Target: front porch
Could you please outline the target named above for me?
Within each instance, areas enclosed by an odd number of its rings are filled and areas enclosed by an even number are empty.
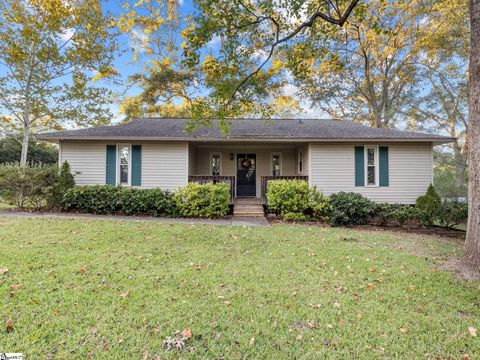
[[[280,179],[297,179],[308,180],[308,144],[292,142],[232,142],[199,142],[189,142],[188,181],[203,183],[211,182],[215,183],[220,182],[229,183],[231,191],[231,205],[235,204],[235,198],[257,198],[259,203],[266,204],[266,193],[269,181]]]

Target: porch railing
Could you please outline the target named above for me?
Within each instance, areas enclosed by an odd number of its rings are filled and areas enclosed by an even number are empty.
[[[272,180],[303,180],[308,181],[308,176],[262,176],[261,179],[261,195],[262,203],[266,205],[266,195],[268,187],[268,182]]]
[[[189,182],[196,182],[201,184],[210,183],[226,183],[230,185],[230,203],[232,204],[234,203],[235,195],[235,176],[213,176],[195,175],[191,175],[187,178]]]

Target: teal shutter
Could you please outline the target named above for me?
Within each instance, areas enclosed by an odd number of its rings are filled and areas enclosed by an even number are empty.
[[[141,186],[141,172],[142,150],[142,146],[140,145],[132,145],[132,153],[131,162],[132,160],[131,169],[131,176],[132,186]]]
[[[388,147],[384,146],[380,146],[379,149],[379,185],[382,186],[389,186],[389,160]]]
[[[115,185],[116,185],[116,145],[107,145],[106,148],[106,184]]]
[[[364,146],[355,146],[355,186],[364,186],[365,179],[364,152]]]

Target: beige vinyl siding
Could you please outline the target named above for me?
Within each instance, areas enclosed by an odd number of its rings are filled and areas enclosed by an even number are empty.
[[[194,175],[210,175],[210,158],[212,153],[222,153],[222,175],[227,176],[236,176],[236,154],[241,153],[256,154],[256,160],[257,164],[256,171],[256,195],[260,197],[261,191],[261,176],[267,176],[272,175],[271,162],[271,155],[274,153],[282,153],[281,175],[296,175],[296,154],[297,148],[292,145],[275,145],[273,146],[259,145],[237,146],[219,146],[211,147],[200,146],[196,148],[197,158],[197,173]],[[234,153],[234,160],[230,160],[230,153]]]
[[[185,185],[188,180],[188,142],[138,142],[126,141],[121,143],[137,144],[142,145],[142,183],[141,187],[150,188],[158,187],[167,190],[175,190],[178,186]],[[67,141],[63,140],[61,144],[60,149],[62,161],[68,161],[72,168],[72,172],[76,173],[75,180],[77,185],[88,185],[105,184],[106,178],[106,145],[117,143],[110,141]]]
[[[414,204],[417,197],[424,194],[428,186],[432,181],[432,143],[425,144],[401,143],[388,145],[389,149],[389,187],[355,187],[355,178],[354,144],[311,143],[309,147],[309,178],[310,184],[316,187],[327,195],[341,191],[360,193],[377,202]]]
[[[177,187],[188,184],[188,142],[146,142],[142,144],[142,187],[151,188],[158,187],[162,189],[174,191]]]
[[[60,145],[60,157],[63,161],[67,161],[70,165],[72,173],[75,175],[75,181],[77,185],[94,185],[105,184],[106,180],[106,143],[98,142],[64,141],[62,141]]]

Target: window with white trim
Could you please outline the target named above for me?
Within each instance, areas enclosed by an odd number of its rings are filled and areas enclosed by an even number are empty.
[[[130,145],[126,144],[120,144],[117,146],[118,152],[118,156],[117,154],[118,160],[117,162],[118,166],[118,183],[121,185],[130,185],[130,181],[131,177],[130,173],[131,153],[131,149]]]
[[[212,153],[211,156],[211,175],[216,176],[222,175],[221,174],[221,160],[222,158],[221,153]]]
[[[297,154],[297,171],[300,175],[301,174],[303,173],[304,163],[304,156],[303,151],[304,150],[300,149]]]
[[[366,176],[365,183],[368,186],[378,186],[378,178],[379,177],[378,170],[379,169],[378,164],[378,146],[365,146],[365,176]]]
[[[271,175],[274,176],[281,176],[281,169],[282,157],[281,153],[272,153],[271,156]]]

